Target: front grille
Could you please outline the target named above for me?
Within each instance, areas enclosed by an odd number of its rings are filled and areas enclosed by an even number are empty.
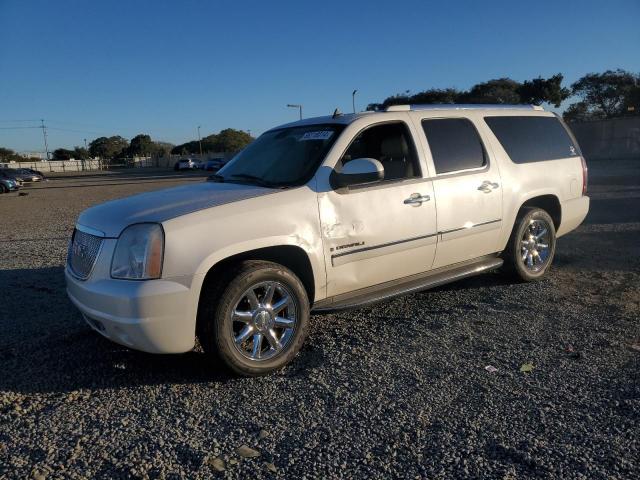
[[[102,238],[98,236],[92,235],[76,229],[71,242],[68,255],[68,264],[72,272],[79,278],[84,280],[90,275],[96,260],[102,244]]]

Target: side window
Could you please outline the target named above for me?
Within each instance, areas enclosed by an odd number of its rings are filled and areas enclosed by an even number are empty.
[[[485,117],[485,121],[488,125],[514,163],[525,163],[561,159],[578,155],[578,149],[563,126],[557,118],[553,117],[531,116],[499,116],[497,117]]]
[[[409,130],[406,124],[399,122],[379,125],[370,127],[358,134],[354,139],[341,160],[342,165],[359,158],[372,158],[380,161],[384,168],[384,180],[395,180],[420,176],[420,170],[415,146]]]
[[[486,157],[484,147],[474,126],[469,120],[462,118],[453,118],[449,119],[428,119],[421,121],[431,152],[436,172],[440,174],[482,167],[486,164]]]

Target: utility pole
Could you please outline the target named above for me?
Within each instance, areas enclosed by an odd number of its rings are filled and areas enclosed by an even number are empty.
[[[83,154],[83,158],[79,159],[81,160],[82,169],[84,172],[85,168],[85,158]],[[84,154],[88,154],[87,144],[87,142],[86,138],[82,139],[84,140],[85,152],[87,152],[87,153]]]
[[[46,127],[44,123],[44,119],[41,119],[41,127],[43,131],[44,143],[45,146],[46,160],[49,161],[49,153],[47,139]]]
[[[200,160],[202,160],[202,154],[203,156],[202,147],[200,131],[201,126],[198,126],[197,129],[198,133],[198,137],[200,154]]]
[[[355,102],[355,96],[358,90],[356,88],[352,93],[352,99],[353,111],[354,115],[356,113]]]
[[[299,110],[299,117],[301,121],[302,119],[302,104],[287,104],[287,107],[292,108],[298,108]]]

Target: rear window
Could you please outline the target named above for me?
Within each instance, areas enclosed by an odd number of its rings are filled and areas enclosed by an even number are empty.
[[[564,127],[556,117],[516,116],[503,116],[501,117],[484,117],[486,122],[513,162],[518,164],[525,163],[561,159],[578,155],[579,151]]]
[[[453,119],[430,119],[422,121],[422,126],[428,142],[437,175],[440,174],[483,167],[486,162],[483,145],[475,128],[469,120],[461,118]]]

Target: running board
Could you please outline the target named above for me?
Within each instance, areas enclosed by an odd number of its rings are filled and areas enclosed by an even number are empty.
[[[503,264],[503,260],[494,256],[488,256],[470,261],[389,282],[348,293],[328,298],[315,303],[312,308],[312,313],[327,313],[361,307],[389,299],[398,296],[425,290],[499,268]]]

